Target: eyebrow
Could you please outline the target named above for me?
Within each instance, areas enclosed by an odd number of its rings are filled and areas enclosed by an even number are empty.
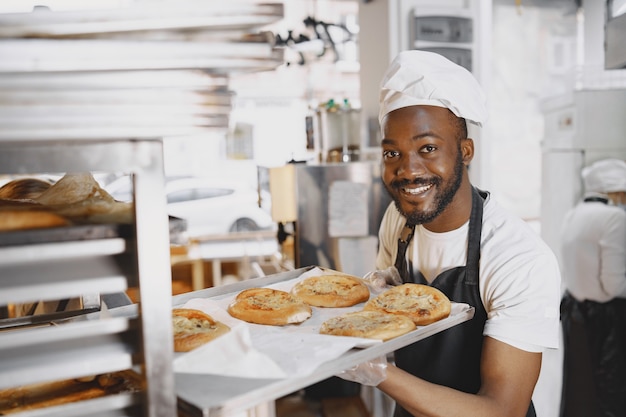
[[[436,139],[443,140],[445,139],[431,131],[430,131],[411,137],[411,141],[416,141],[422,139],[426,137],[434,138]],[[382,139],[381,144],[389,144],[387,145],[395,144],[396,140],[394,139],[393,139],[386,138]]]

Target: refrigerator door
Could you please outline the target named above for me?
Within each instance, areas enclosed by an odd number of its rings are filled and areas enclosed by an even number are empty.
[[[617,158],[626,159],[626,119],[624,115],[626,111],[626,89],[614,89],[612,90],[580,90],[546,100],[543,105],[544,119],[544,139],[542,145],[542,190],[541,213],[541,235],[557,255],[559,251],[559,234],[564,214],[581,199],[584,191],[582,185],[581,172],[582,168],[598,160],[608,158]]]

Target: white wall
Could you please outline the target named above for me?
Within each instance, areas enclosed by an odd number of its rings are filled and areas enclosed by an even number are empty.
[[[538,220],[540,214],[542,177],[541,160],[541,144],[544,134],[544,122],[540,104],[544,98],[571,90],[573,83],[570,75],[575,63],[576,15],[565,15],[562,8],[518,8],[509,1],[495,0],[493,12],[493,55],[488,126],[491,138],[490,159],[489,163],[491,173],[490,188],[499,201],[520,216],[530,221]]]

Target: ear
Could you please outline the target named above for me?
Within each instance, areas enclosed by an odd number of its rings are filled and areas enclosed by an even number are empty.
[[[474,146],[473,139],[469,138],[468,138],[461,140],[461,150],[462,154],[463,162],[468,167],[473,158],[474,154]]]

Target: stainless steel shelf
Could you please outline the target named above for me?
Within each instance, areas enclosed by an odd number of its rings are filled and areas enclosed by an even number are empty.
[[[213,32],[236,31],[245,33],[256,27],[267,25],[282,19],[284,15],[284,6],[280,3],[257,3],[234,1],[217,3],[213,2],[187,0],[175,1],[166,1],[154,2],[148,5],[141,3],[115,9],[54,12],[26,13],[13,14],[0,17],[0,37],[78,37],[100,37],[123,33],[126,37],[139,37],[161,33],[166,36],[176,32],[182,32],[190,36],[199,31]]]
[[[191,70],[204,67],[212,74],[227,74],[240,71],[253,71],[274,69],[282,60],[282,50],[272,48],[268,42],[249,43],[213,42],[207,44],[178,41],[164,42],[160,41],[100,40],[55,40],[33,39],[9,39],[0,41],[0,56],[6,57],[0,61],[0,73],[28,72],[63,72],[129,70]]]
[[[40,263],[55,260],[69,260],[77,258],[99,255],[104,256],[120,254],[126,250],[126,241],[122,238],[113,238],[111,239],[101,239],[93,240],[31,244],[15,246],[0,247],[0,266]]]
[[[0,292],[0,304],[31,302],[39,300],[47,301],[75,297],[79,297],[84,294],[110,294],[124,292],[128,287],[127,280],[113,260],[107,257],[86,257],[69,261],[65,259],[46,262],[39,262],[31,264],[7,265],[3,266],[1,283],[4,290]]]
[[[124,370],[132,368],[133,364],[133,354],[137,350],[130,341],[124,341],[120,335],[111,335],[105,334],[85,338],[78,343],[74,340],[65,340],[6,349],[1,349],[2,356],[0,362],[2,369],[0,376],[0,389],[35,383],[61,380]]]
[[[40,410],[27,411],[19,414],[19,417],[83,417],[87,416],[92,417],[136,417],[138,414],[135,407],[140,407],[143,401],[141,393],[120,393],[99,398],[87,400],[77,403],[70,403],[48,408],[43,412]]]
[[[228,78],[232,73],[271,70],[283,63],[283,50],[273,48],[269,34],[253,31],[284,18],[283,4],[255,4],[248,2],[208,2],[200,0],[144,2],[113,10],[69,12],[36,11],[32,13],[0,15],[0,129],[0,174],[99,172],[133,174],[135,221],[131,235],[97,241],[43,242],[30,246],[24,244],[0,245],[0,305],[36,299],[59,299],[81,294],[119,292],[132,285],[139,287],[139,304],[111,309],[111,321],[90,319],[104,317],[105,312],[85,315],[87,322],[63,323],[58,329],[38,328],[0,331],[0,388],[126,369],[137,369],[145,383],[145,390],[136,394],[119,395],[23,413],[27,416],[114,416],[171,417],[176,415],[171,318],[171,284],[168,237],[163,178],[163,137],[201,136],[228,128],[233,93],[228,90]],[[117,265],[122,258],[130,265]]]
[[[169,228],[163,195],[163,158],[161,141],[155,138],[143,140],[17,141],[0,141],[0,171],[4,174],[48,172],[124,172],[133,174],[135,189],[135,224],[127,225],[131,232],[123,236],[112,238],[4,246],[0,248],[0,305],[37,300],[55,300],[88,294],[121,293],[131,284],[140,288],[140,307],[132,317],[106,319],[106,311],[89,314],[73,321],[58,322],[58,327],[5,328],[0,333],[0,388],[9,388],[23,385],[133,369],[137,369],[145,383],[145,390],[138,394],[119,395],[28,412],[38,416],[103,415],[138,415],[154,417],[170,417],[176,414],[176,401],[172,368],[173,353],[171,327],[162,325],[172,320],[168,302],[171,298],[171,279],[169,265]],[[128,264],[121,267],[121,258]]]
[[[101,335],[120,333],[130,330],[129,320],[125,318],[111,318],[109,319],[96,319],[70,322],[52,325],[48,324],[46,327],[34,329],[29,328],[18,330],[12,330],[4,332],[0,332],[0,350],[11,349],[17,349],[34,345],[74,340],[78,344],[81,339],[87,339]]]
[[[54,11],[0,15],[0,105],[0,139],[25,141],[56,140],[113,139],[194,136],[217,132],[226,133],[232,108],[233,92],[228,90],[228,78],[231,74],[273,70],[284,62],[284,49],[273,47],[273,36],[268,32],[263,32],[262,27],[283,18],[283,4],[253,4],[246,2],[215,3],[197,0],[182,0],[139,4],[118,9],[65,12]]]

